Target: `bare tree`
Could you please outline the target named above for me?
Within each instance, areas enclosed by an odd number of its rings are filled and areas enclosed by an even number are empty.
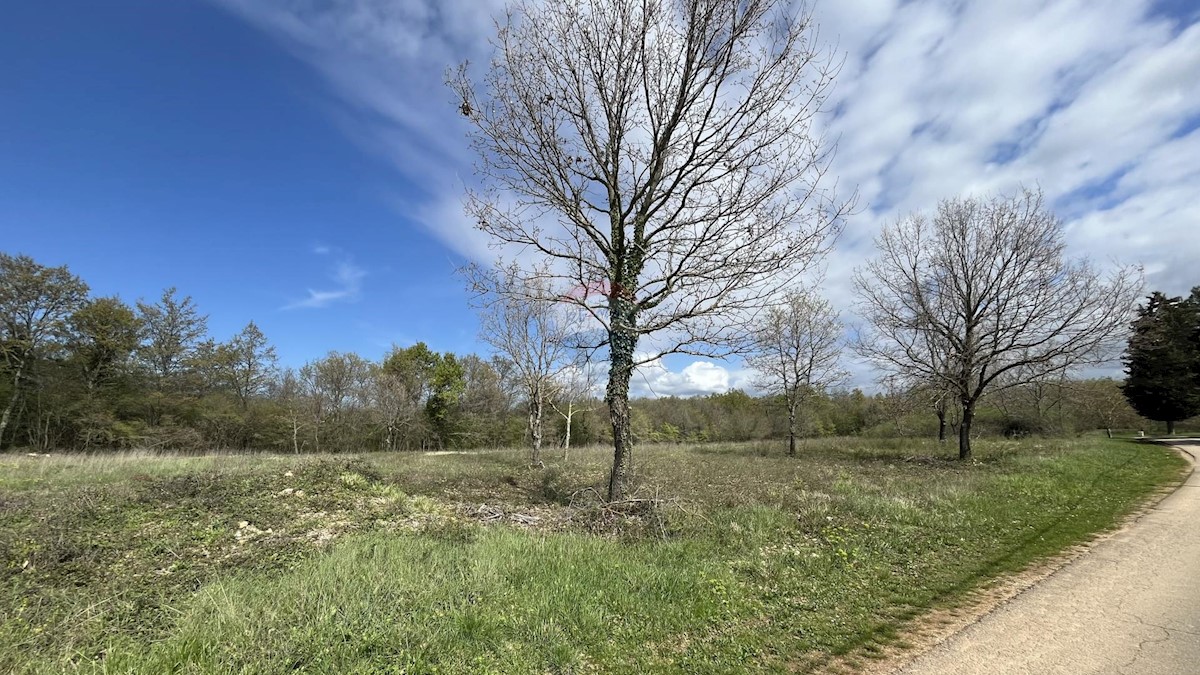
[[[1113,438],[1113,428],[1138,428],[1142,423],[1137,413],[1132,407],[1122,393],[1119,383],[1110,378],[1075,381],[1068,384],[1067,395],[1076,408],[1074,416],[1095,428],[1103,428],[1108,438]]]
[[[797,12],[790,0],[513,0],[497,34],[495,55],[478,90],[464,67],[449,80],[470,123],[484,189],[468,195],[467,210],[483,232],[550,267],[547,282],[603,326],[596,347],[608,348],[609,374],[606,395],[615,442],[608,492],[614,500],[624,492],[633,462],[628,385],[635,366],[670,353],[716,356],[732,354],[743,340],[746,321],[817,257],[840,225],[847,204],[837,201],[825,179],[831,148],[813,126],[833,82],[837,64],[818,45],[811,14]],[[526,279],[542,271],[541,265],[521,268]]]
[[[479,311],[480,337],[512,363],[512,374],[522,389],[527,401],[527,424],[531,445],[530,462],[540,466],[544,413],[556,389],[556,377],[574,362],[573,340],[575,333],[565,310],[543,280],[524,278],[519,267],[511,265],[492,269],[470,266],[463,271],[472,290],[476,293],[475,304]]]
[[[1064,403],[1067,398],[1068,369],[1036,366],[1024,366],[1012,370],[999,378],[994,386],[998,393],[990,399],[1009,421],[1006,433],[1017,434],[1065,430]],[[1051,418],[1051,411],[1058,411],[1057,425]]]
[[[554,394],[549,402],[554,411],[563,418],[565,427],[561,446],[564,452],[564,460],[569,459],[572,428],[575,415],[592,411],[594,407],[587,402],[594,402],[597,383],[597,371],[586,358],[581,358],[561,371],[554,384]]]
[[[285,418],[291,429],[291,437],[293,453],[299,454],[301,447],[300,432],[303,427],[302,419],[306,410],[308,398],[304,383],[295,369],[289,367],[281,371],[279,378],[275,385],[273,394],[275,399],[280,402],[285,412]]]
[[[498,447],[506,443],[507,420],[517,398],[509,385],[511,381],[512,364],[505,358],[494,354],[490,360],[485,360],[472,353],[459,358],[463,371],[464,391],[460,401],[460,409],[467,421],[460,434],[470,445]]]
[[[880,380],[889,389],[907,389],[921,405],[933,411],[938,420],[938,441],[943,444],[947,439],[948,416],[951,411],[954,395],[949,383],[951,379],[949,373],[952,349],[947,341],[937,332],[922,329],[917,331],[917,340],[913,345],[914,350],[920,351],[922,360],[929,365],[929,371],[941,374],[930,377],[925,371],[919,372],[890,370],[884,373]],[[876,347],[870,340],[862,340],[860,335],[860,340],[854,344],[855,350],[870,359]]]
[[[383,431],[383,448],[389,451],[411,447],[413,440],[419,436],[423,422],[423,403],[419,397],[419,391],[414,391],[411,382],[401,375],[381,368],[376,371],[376,375],[372,383],[372,409]]]
[[[1141,269],[1125,266],[1105,277],[1086,260],[1068,260],[1059,220],[1049,211],[1040,192],[1026,190],[1014,196],[987,199],[964,198],[942,201],[932,221],[917,213],[885,228],[876,241],[880,254],[855,273],[861,313],[874,328],[863,335],[858,348],[882,368],[917,381],[944,383],[960,404],[959,455],[963,460],[971,457],[971,427],[977,403],[986,392],[1044,378],[1086,364],[1107,360],[1126,326],[1141,285]],[[930,354],[929,344],[945,343],[945,361]]]
[[[765,391],[783,396],[788,412],[788,455],[796,455],[797,414],[800,407],[811,394],[820,392],[845,380],[848,374],[838,366],[841,348],[842,326],[837,313],[827,301],[802,292],[787,293],[782,304],[770,308],[756,326],[753,336],[753,354],[746,363],[759,374],[758,384]]]
[[[938,420],[938,443],[945,443],[947,439],[947,433],[948,417],[951,413],[952,397],[953,393],[942,377],[916,388],[916,393],[934,413]],[[951,426],[956,426],[957,422],[950,421]]]
[[[339,451],[351,450],[352,427],[356,421],[355,414],[369,405],[369,386],[374,377],[372,364],[355,353],[341,353],[332,350],[324,357],[307,363],[300,371],[300,381],[307,390],[313,417],[315,446],[319,450],[323,447]]]

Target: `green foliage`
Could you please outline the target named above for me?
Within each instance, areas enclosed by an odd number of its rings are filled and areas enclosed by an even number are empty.
[[[429,383],[430,392],[426,405],[426,412],[436,445],[440,448],[454,447],[459,436],[462,423],[459,404],[466,388],[465,373],[462,365],[454,354],[448,352],[437,357],[431,372]]]
[[[681,432],[679,428],[669,423],[665,422],[649,434],[649,440],[652,442],[659,442],[676,443],[681,441]]]
[[[196,348],[207,332],[207,316],[201,314],[190,296],[179,299],[175,287],[163,291],[160,301],[154,304],[138,301],[137,306],[138,314],[145,331],[145,340],[138,350],[139,357],[159,389],[176,389],[183,386],[182,380],[188,375],[189,362],[195,355]]]
[[[1159,292],[1153,293],[1139,310],[1124,359],[1127,375],[1123,391],[1132,406],[1142,415],[1153,420],[1168,422],[1172,427],[1175,422],[1200,414],[1200,286],[1186,298],[1170,298]]]
[[[69,333],[69,317],[85,303],[88,286],[65,267],[44,267],[25,255],[12,256],[0,251],[0,365],[11,384],[0,413],[0,448],[4,445],[14,410],[29,384],[39,388],[40,382],[34,375],[37,360],[49,358]]]
[[[424,401],[428,396],[434,371],[439,361],[438,354],[430,350],[424,342],[419,342],[405,349],[395,348],[384,360],[382,366],[383,372],[399,379],[406,391],[410,393],[414,401]]]
[[[219,382],[232,392],[243,409],[247,408],[252,398],[263,395],[274,380],[277,368],[276,351],[255,323],[252,321],[227,343],[217,345],[211,354],[212,365]]]
[[[527,416],[512,378],[514,364],[501,358],[435,352],[423,343],[393,349],[378,363],[353,353],[332,352],[301,367],[279,371],[269,339],[253,321],[225,343],[206,335],[207,319],[191,300],[170,287],[153,303],[137,301],[135,312],[116,297],[86,299],[87,286],[64,268],[46,268],[25,257],[5,257],[0,282],[0,380],[1,447],[21,447],[36,451],[146,448],[161,451],[198,452],[214,449],[248,449],[302,453],[501,447],[522,443]],[[974,429],[983,436],[1012,432],[1060,435],[1100,428],[1148,428],[1107,382],[1055,381],[1016,386],[982,401]],[[632,435],[640,442],[723,442],[777,439],[788,434],[788,410],[784,396],[756,397],[739,390],[693,398],[664,397],[632,401]],[[868,394],[858,390],[813,391],[798,409],[797,432],[802,439],[843,436],[937,435],[934,410],[918,391]],[[606,405],[585,387],[573,403],[572,446],[612,441],[613,425]],[[560,445],[566,434],[565,419],[554,413],[546,427],[545,446]]]
[[[68,320],[72,313],[84,304],[89,287],[65,267],[44,267],[25,255],[12,256],[0,251],[0,341],[6,361],[11,364],[15,360],[29,356],[46,343],[67,337],[68,331]]]
[[[140,344],[143,330],[142,324],[131,308],[115,297],[94,299],[74,312],[69,319],[71,329],[70,348],[72,357],[79,365],[89,392],[111,384],[114,379],[127,372],[126,367],[130,357]]]

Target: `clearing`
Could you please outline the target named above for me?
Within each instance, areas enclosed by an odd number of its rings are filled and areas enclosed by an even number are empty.
[[[905,645],[901,636],[914,617],[962,602],[987,579],[1025,567],[1111,527],[1163,486],[1179,479],[1185,463],[1166,448],[1103,439],[980,441],[975,462],[954,462],[951,447],[914,440],[830,439],[805,443],[798,458],[783,457],[781,444],[639,446],[637,468],[644,482],[635,500],[605,507],[594,496],[609,458],[606,448],[573,449],[570,461],[531,471],[520,450],[448,455],[376,454],[357,456],[219,455],[189,458],[136,456],[0,456],[0,672],[390,672],[394,673],[789,672],[850,667]]]

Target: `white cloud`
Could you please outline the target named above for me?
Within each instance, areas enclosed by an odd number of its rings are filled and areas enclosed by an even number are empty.
[[[1180,294],[1200,281],[1192,271],[1200,255],[1200,237],[1191,236],[1200,221],[1200,135],[1193,129],[1200,120],[1200,14],[1167,16],[1150,0],[1013,0],[1009,2],[947,2],[943,0],[843,0],[815,5],[822,38],[845,52],[846,61],[823,129],[840,142],[833,168],[842,186],[857,186],[864,209],[851,222],[828,261],[824,293],[842,310],[850,309],[850,271],[872,253],[872,239],[883,223],[916,209],[931,210],[939,199],[1039,184],[1064,218],[1070,252],[1104,263],[1111,259],[1145,264],[1150,287]],[[213,0],[267,32],[326,79],[338,102],[331,118],[356,144],[387,159],[423,196],[396,199],[396,208],[464,257],[488,257],[487,241],[461,213],[460,197],[473,161],[442,77],[446,69],[464,60],[486,61],[493,19],[504,0],[351,0],[318,4],[305,0]],[[674,373],[660,365],[642,369],[642,391],[663,394],[706,393],[737,386],[736,370],[715,361],[696,361]],[[346,297],[347,286],[311,292],[303,306],[320,306]],[[853,367],[856,384],[865,384],[870,374]]]
[[[732,369],[725,365],[710,361],[695,361],[683,367],[680,371],[674,372],[669,369],[662,359],[655,359],[637,368],[631,382],[631,395],[635,397],[648,397],[652,398],[672,396],[682,397],[697,396],[726,392],[733,388],[748,389],[751,384],[749,371]]]
[[[363,280],[367,275],[367,271],[356,265],[349,256],[324,246],[316,246],[312,251],[318,255],[338,255],[339,257],[329,274],[329,279],[334,283],[332,288],[324,290],[307,289],[307,297],[286,304],[282,309],[286,310],[299,309],[319,309],[341,301],[352,301],[359,297]]]

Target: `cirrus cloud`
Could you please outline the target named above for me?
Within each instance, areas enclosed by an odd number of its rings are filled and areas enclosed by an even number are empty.
[[[840,308],[850,307],[852,270],[873,253],[872,241],[882,224],[914,210],[931,210],[943,198],[1040,185],[1063,218],[1070,254],[1146,265],[1148,285],[1175,295],[1197,284],[1193,261],[1200,259],[1200,238],[1191,235],[1200,219],[1200,95],[1200,9],[1189,4],[1140,0],[1020,0],[964,3],[945,0],[844,0],[816,4],[821,37],[845,53],[845,63],[822,130],[840,143],[833,167],[842,184],[858,187],[863,211],[851,221],[828,261],[823,292]],[[351,0],[319,4],[308,0],[212,0],[263,31],[322,76],[335,101],[329,119],[365,150],[387,159],[411,189],[388,197],[398,211],[462,256],[480,258],[489,255],[488,243],[461,214],[460,197],[472,160],[442,77],[447,68],[466,60],[485,61],[502,0]],[[673,372],[661,364],[642,369],[645,391],[687,396],[739,387],[733,365],[695,360]],[[318,306],[350,297],[351,274],[333,290],[313,291],[296,306]],[[867,385],[874,374],[851,362],[856,384]]]

